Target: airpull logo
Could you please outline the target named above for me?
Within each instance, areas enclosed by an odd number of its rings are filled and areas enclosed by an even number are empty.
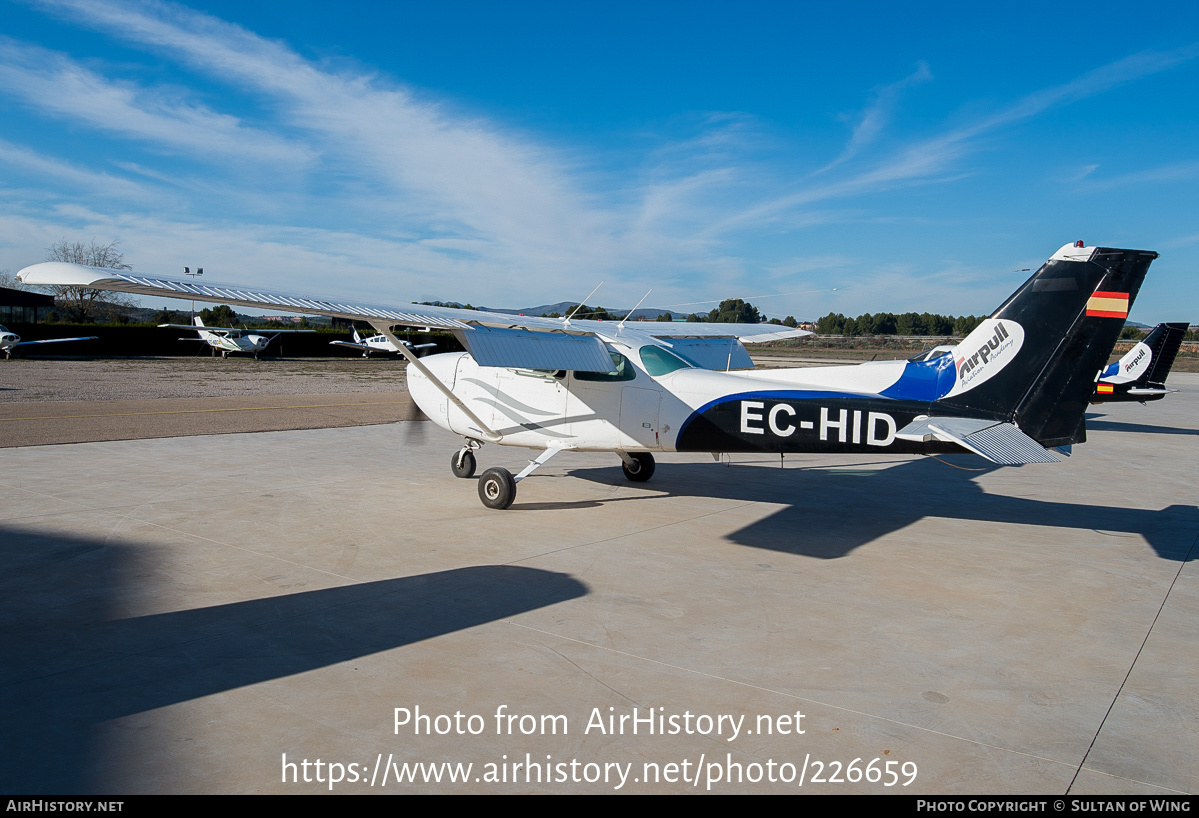
[[[957,382],[953,391],[959,393],[984,382],[995,375],[1014,359],[1022,345],[1024,336],[1023,328],[1017,322],[988,319],[971,337],[981,337],[987,340],[974,347],[974,353],[956,359],[957,369]],[[964,341],[962,346],[969,349]]]
[[[1151,359],[1151,354],[1148,361],[1146,357],[1150,352],[1149,347],[1143,344],[1138,344],[1137,347],[1139,351],[1135,358],[1124,366],[1124,373],[1129,376],[1136,370],[1147,367]]]

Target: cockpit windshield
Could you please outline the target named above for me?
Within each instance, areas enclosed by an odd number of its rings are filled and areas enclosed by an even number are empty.
[[[699,368],[696,364],[690,361],[685,357],[661,347],[652,345],[648,345],[640,348],[639,352],[646,371],[650,376],[661,376],[680,369],[689,368]]]
[[[955,347],[942,345],[929,350],[923,351],[907,359],[910,362],[930,361],[952,353]]]

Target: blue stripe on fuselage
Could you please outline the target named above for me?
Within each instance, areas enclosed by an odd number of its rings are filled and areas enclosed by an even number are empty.
[[[938,400],[949,392],[955,384],[957,375],[954,357],[951,353],[926,361],[908,362],[898,380],[885,390],[881,391],[880,396],[894,399],[927,402]]]

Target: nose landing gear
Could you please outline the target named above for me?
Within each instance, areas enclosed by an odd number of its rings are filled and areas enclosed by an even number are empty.
[[[461,449],[451,457],[451,469],[454,475],[459,478],[469,478],[474,476],[477,465],[474,451],[480,449],[483,444],[475,439],[467,439]]]
[[[451,459],[451,468],[454,475],[459,478],[469,478],[473,476],[476,470],[477,464],[476,459],[472,451],[467,448],[454,454]]]

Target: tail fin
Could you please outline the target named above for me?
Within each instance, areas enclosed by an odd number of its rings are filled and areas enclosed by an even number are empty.
[[[1045,446],[1063,446],[1085,441],[1084,411],[1094,391],[1096,375],[1104,366],[1151,263],[1159,255],[1155,252],[1088,247],[1079,242],[1062,247],[1018,290],[958,346],[954,353],[956,380],[953,387],[930,408],[934,416],[964,415],[1014,423],[1026,434]]]
[[[194,325],[198,327],[203,327],[205,326],[200,316],[196,315],[198,316],[194,316],[193,321]]]
[[[357,328],[352,328],[352,334],[354,343],[362,343],[362,341],[356,329]]]
[[[1144,342],[1150,348],[1152,356],[1149,369],[1144,378],[1147,383],[1163,384],[1168,376],[1189,326],[1186,322],[1159,324],[1146,338]],[[1159,339],[1153,337],[1160,333]]]

